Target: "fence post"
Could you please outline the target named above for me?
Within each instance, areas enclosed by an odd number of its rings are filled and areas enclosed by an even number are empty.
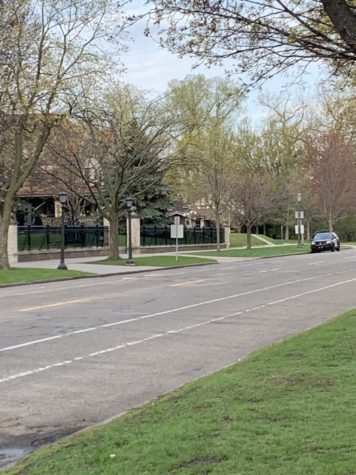
[[[224,242],[227,250],[228,249],[230,248],[230,227],[226,226],[222,229],[224,230]]]
[[[30,251],[31,251],[31,225],[27,225],[27,250]]]
[[[86,233],[84,229],[84,225],[82,223],[80,226],[80,242],[82,247],[85,247],[86,241]],[[90,243],[90,240],[89,241]]]
[[[8,232],[8,258],[10,266],[18,262],[18,229],[17,222],[15,221],[11,221]]]
[[[50,248],[50,233],[49,229],[51,227],[48,225],[46,225],[46,247],[48,251]]]
[[[110,222],[105,218],[103,218],[103,224],[104,228],[107,227],[107,233],[105,233],[105,228],[104,231],[104,241],[103,246],[105,247],[109,245],[110,239]]]
[[[98,225],[96,225],[95,232],[95,237],[96,247],[99,247],[99,229]]]
[[[141,226],[140,219],[135,213],[131,213],[131,231],[132,233],[131,238],[132,246],[132,250],[134,254],[140,254],[141,240],[140,233],[141,235]],[[128,221],[127,219],[126,224],[126,233],[128,233],[129,226]],[[127,243],[128,241],[128,234],[127,235]]]

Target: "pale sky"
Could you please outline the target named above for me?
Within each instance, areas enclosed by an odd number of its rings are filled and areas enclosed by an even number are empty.
[[[143,35],[143,25],[137,24],[132,30],[130,35],[132,39],[128,43],[129,51],[123,55],[122,59],[127,70],[124,81],[140,88],[160,93],[165,91],[169,82],[174,79],[182,80],[189,74],[203,74],[209,77],[224,76],[224,66],[210,68],[204,67],[192,68],[196,60],[186,57],[182,59],[159,47],[155,41]],[[289,88],[292,94],[299,95],[304,87],[305,94],[310,96],[316,88],[319,77],[319,69],[316,65],[308,69],[308,73],[303,76],[303,84],[290,86],[291,78],[280,75],[268,81],[263,85],[261,90],[256,89],[250,93],[244,104],[245,114],[249,116],[252,123],[257,126],[266,111],[258,104],[258,97],[262,94],[277,95],[285,88]],[[138,2],[134,2],[137,7]]]

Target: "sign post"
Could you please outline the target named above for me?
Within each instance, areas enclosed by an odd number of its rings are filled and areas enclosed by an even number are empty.
[[[176,261],[178,261],[178,239],[184,237],[184,226],[180,224],[180,217],[175,215],[174,219],[174,223],[170,228],[170,236],[173,240],[174,237],[176,241]]]

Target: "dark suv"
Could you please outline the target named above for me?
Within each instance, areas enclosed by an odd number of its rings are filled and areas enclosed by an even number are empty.
[[[333,252],[340,250],[340,241],[336,233],[332,232],[317,232],[314,236],[311,243],[311,252],[317,252],[325,250],[329,250]]]

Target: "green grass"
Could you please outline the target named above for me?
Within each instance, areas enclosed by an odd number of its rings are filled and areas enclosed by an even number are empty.
[[[210,474],[233,475],[354,475],[356,471],[356,419],[355,412],[356,390],[356,311],[354,310],[320,327],[256,352],[241,363],[189,384],[137,410],[132,411],[106,426],[69,437],[47,448],[41,449],[14,468],[3,473],[10,474],[43,475],[85,475],[89,474],[122,475]]]
[[[137,266],[168,267],[184,265],[192,265],[208,263],[212,263],[217,262],[213,259],[196,257],[184,256],[178,256],[178,260],[176,260],[176,257],[172,255],[173,256],[154,256],[138,257],[134,257],[134,261]],[[127,264],[127,259],[112,259],[108,258],[108,259],[97,261],[94,263],[99,264],[116,265],[123,266]]]
[[[0,285],[19,283],[29,283],[38,281],[49,280],[55,280],[74,277],[79,277],[87,275],[91,275],[90,273],[77,271],[67,270],[48,269],[32,268],[13,268],[8,270],[0,270]]]
[[[230,247],[246,247],[246,233],[230,233]],[[287,242],[283,240],[274,239],[267,236],[261,234],[260,237],[266,240],[272,244],[279,245],[286,243],[291,244],[296,244],[296,241],[291,240]],[[252,235],[251,238],[251,242],[253,247],[260,246],[266,246],[266,242]]]
[[[231,233],[230,236],[230,246],[233,247],[245,247],[246,245],[246,234],[242,233]],[[252,246],[262,246],[267,244],[263,242],[263,241],[253,236],[251,236],[251,240]]]
[[[211,250],[197,253],[197,255],[201,256],[224,257],[266,257],[279,256],[298,253],[310,253],[310,246],[306,245],[299,247],[296,245],[281,245],[283,246],[264,247],[260,247],[248,249],[234,249],[215,251]]]

